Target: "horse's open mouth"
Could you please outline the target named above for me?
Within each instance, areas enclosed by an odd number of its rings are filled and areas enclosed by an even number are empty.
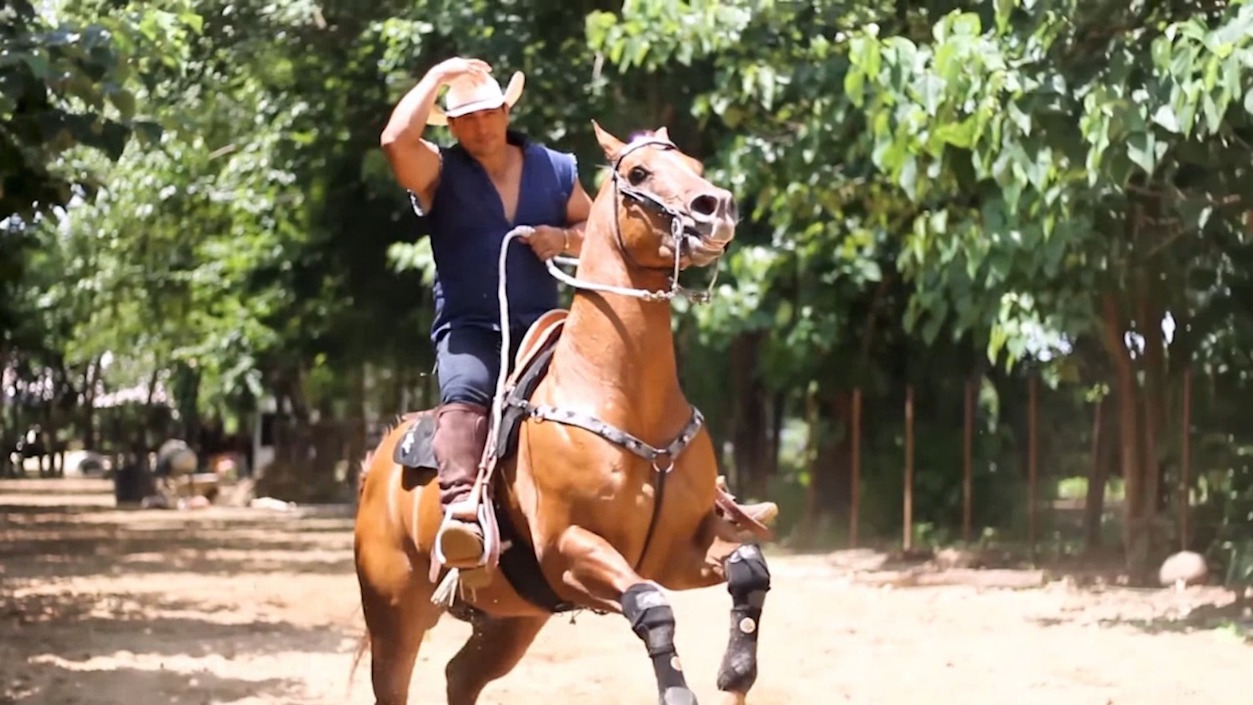
[[[683,258],[698,266],[704,266],[720,257],[725,251],[725,246],[711,241],[706,237],[689,229],[684,235],[682,242],[682,252]]]

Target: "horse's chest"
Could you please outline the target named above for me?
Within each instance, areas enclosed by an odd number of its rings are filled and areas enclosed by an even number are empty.
[[[675,501],[685,502],[694,494],[701,494],[701,488],[714,480],[716,473],[706,468],[694,452],[690,458],[678,458],[672,467],[666,463],[651,463],[632,456],[624,456],[616,462],[600,488],[598,499],[609,502],[615,501],[629,505],[633,511],[652,512],[660,500],[669,503],[671,497],[679,498]]]

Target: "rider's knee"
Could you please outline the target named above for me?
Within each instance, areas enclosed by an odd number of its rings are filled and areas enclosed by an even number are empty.
[[[736,548],[724,561],[724,567],[728,589],[734,598],[755,601],[764,600],[765,593],[769,591],[771,578],[768,566],[758,546],[747,544]]]
[[[631,625],[632,629],[645,643],[651,657],[675,651],[674,638],[676,620],[672,608],[661,589],[655,583],[645,582],[631,586],[622,596],[620,602],[623,613]]]
[[[484,407],[488,407],[492,400],[492,393],[482,384],[476,384],[469,380],[459,379],[441,387],[441,404],[448,404],[460,402],[473,404]]]

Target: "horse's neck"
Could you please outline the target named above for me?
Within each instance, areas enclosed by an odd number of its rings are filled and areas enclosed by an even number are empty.
[[[600,413],[631,420],[633,424],[655,422],[661,426],[672,426],[675,418],[685,421],[690,413],[679,384],[669,302],[646,301],[622,294],[580,290],[573,301],[554,358],[554,379],[563,397],[589,395]],[[588,234],[581,255],[576,277],[584,281],[636,289],[659,290],[669,286],[665,273],[628,267],[613,235],[613,223],[596,212],[588,224]]]

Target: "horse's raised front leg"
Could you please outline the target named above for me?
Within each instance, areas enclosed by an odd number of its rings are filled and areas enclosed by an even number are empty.
[[[726,576],[728,590],[732,598],[730,636],[717,677],[717,688],[733,696],[732,702],[743,703],[757,676],[758,629],[766,594],[770,588],[770,571],[759,547],[750,543],[737,547],[723,562],[723,569]]]
[[[569,527],[558,542],[558,550],[568,565],[563,577],[566,584],[585,593],[593,601],[608,609],[619,608],[636,634],[645,644],[654,668],[661,705],[696,705],[697,700],[685,681],[674,641],[676,624],[673,610],[661,588],[651,581],[646,581],[634,571],[626,560],[604,539],[580,527]]]
[[[757,648],[760,620],[766,594],[769,590],[771,577],[766,561],[759,546],[728,541],[725,537],[730,535],[722,520],[712,516],[702,531],[703,536],[690,549],[677,552],[658,580],[669,589],[682,590],[702,588],[725,582],[732,598],[730,635],[717,678],[717,687],[727,694],[727,702],[743,704],[757,677]]]

